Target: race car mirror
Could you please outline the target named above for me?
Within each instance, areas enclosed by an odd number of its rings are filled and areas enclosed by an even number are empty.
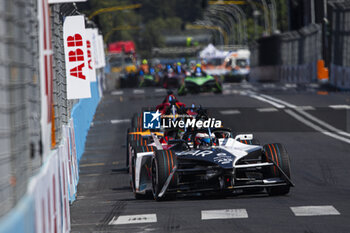
[[[235,136],[235,140],[252,140],[253,138],[253,134],[240,134]]]

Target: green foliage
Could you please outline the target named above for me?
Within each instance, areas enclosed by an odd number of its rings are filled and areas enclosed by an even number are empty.
[[[141,3],[142,7],[139,9],[119,11],[108,13],[104,13],[94,17],[93,19],[98,25],[104,35],[105,35],[113,29],[119,26],[125,26],[127,25],[141,28],[138,30],[117,30],[112,33],[107,42],[119,41],[122,40],[134,40],[138,49],[150,51],[152,47],[160,47],[164,46],[164,39],[162,35],[162,30],[181,30],[182,25],[187,22],[191,22],[201,17],[202,14],[207,0],[144,0],[140,1],[134,0],[126,0],[122,1],[118,0],[89,0],[88,6],[84,13],[88,16],[95,11],[102,8],[106,8],[116,6],[124,6]]]
[[[87,16],[99,9],[117,6],[124,6],[141,3],[142,8],[131,10],[117,11],[109,13],[104,13],[97,16],[93,19],[98,25],[104,36],[114,28],[127,25],[140,28],[137,30],[117,30],[112,33],[107,42],[111,42],[123,40],[133,40],[136,44],[138,50],[149,51],[154,47],[160,47],[164,46],[164,39],[163,37],[164,31],[178,31],[183,30],[183,25],[193,22],[201,17],[209,0],[117,0],[89,0],[84,12]],[[264,29],[264,22],[262,6],[259,1],[253,1],[255,5],[261,14],[257,18],[257,25],[252,18],[253,10],[251,5],[247,4],[240,6],[248,17],[246,23],[247,27],[248,41],[250,42],[262,36]],[[288,30],[288,9],[287,0],[276,0],[277,10],[277,28],[282,32]],[[229,41],[238,43],[237,24],[233,26],[229,35]]]

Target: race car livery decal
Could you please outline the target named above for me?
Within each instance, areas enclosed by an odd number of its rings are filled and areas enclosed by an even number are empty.
[[[215,156],[213,160],[217,163],[223,164],[227,164],[232,163],[232,160],[233,162],[232,156],[230,156],[225,153],[218,153],[217,155],[216,153],[216,158]]]
[[[215,149],[193,149],[193,150],[177,152],[176,154],[177,156],[182,158],[183,159],[194,159],[206,161],[214,163],[219,165],[224,168],[232,168],[235,157],[233,154],[221,148],[217,148]]]
[[[190,151],[185,151],[177,153],[177,155],[181,156],[184,155],[198,156],[205,157],[207,155],[209,155],[213,153],[213,151],[209,150],[192,150]]]

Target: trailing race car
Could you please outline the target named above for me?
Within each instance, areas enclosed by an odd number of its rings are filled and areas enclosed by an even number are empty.
[[[202,71],[200,75],[195,75],[193,74],[190,76],[185,77],[182,84],[178,90],[178,94],[180,95],[184,95],[188,93],[211,92],[218,93],[222,93],[222,86],[220,82],[218,77],[214,77],[203,72]]]
[[[157,83],[154,76],[150,74],[144,74],[140,76],[140,82],[139,87],[142,87],[155,86]]]
[[[267,144],[263,146],[258,145],[251,134],[246,134],[233,136],[231,130],[222,128],[203,128],[189,130],[181,134],[175,129],[169,131],[162,134],[149,132],[146,136],[140,136],[133,142],[129,142],[129,150],[131,185],[136,198],[141,198],[151,194],[156,201],[172,198],[179,194],[184,195],[191,193],[212,193],[231,194],[237,191],[260,192],[265,189],[269,195],[286,195],[293,184],[290,178],[290,171],[289,158],[286,150],[280,143]],[[139,135],[144,134],[140,131]]]
[[[178,88],[180,85],[181,81],[184,77],[184,74],[179,74],[174,71],[171,68],[166,74],[163,80],[163,87],[167,89],[176,88]]]
[[[159,84],[160,80],[159,76],[156,73],[154,68],[150,68],[149,73],[145,73],[142,71],[139,72],[139,76],[140,80],[139,87],[157,86]]]

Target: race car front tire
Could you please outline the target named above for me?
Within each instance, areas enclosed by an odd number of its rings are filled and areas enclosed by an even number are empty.
[[[161,197],[158,196],[162,189],[166,181],[173,169],[177,162],[175,154],[171,151],[165,150],[159,150],[161,151],[156,151],[152,159],[151,171],[152,181],[152,188],[153,196],[156,201],[159,201],[167,199],[172,199],[176,196],[174,195],[166,194],[166,193]],[[174,187],[177,183],[177,177],[175,173],[168,187]]]
[[[272,144],[268,144],[263,146],[264,150],[265,158],[267,162],[272,162],[272,161],[279,166],[286,176],[290,179],[290,165],[289,156],[286,150],[282,144],[278,143],[274,143]],[[277,186],[275,187],[271,187],[267,188],[267,190],[268,194],[272,196],[279,195],[284,195],[288,193],[289,193],[290,188],[290,184],[286,184],[286,185]],[[265,177],[268,178],[272,178],[277,177],[283,179],[287,181],[284,175],[280,172],[276,166],[270,166],[272,167],[267,167],[267,169],[265,169]]]

